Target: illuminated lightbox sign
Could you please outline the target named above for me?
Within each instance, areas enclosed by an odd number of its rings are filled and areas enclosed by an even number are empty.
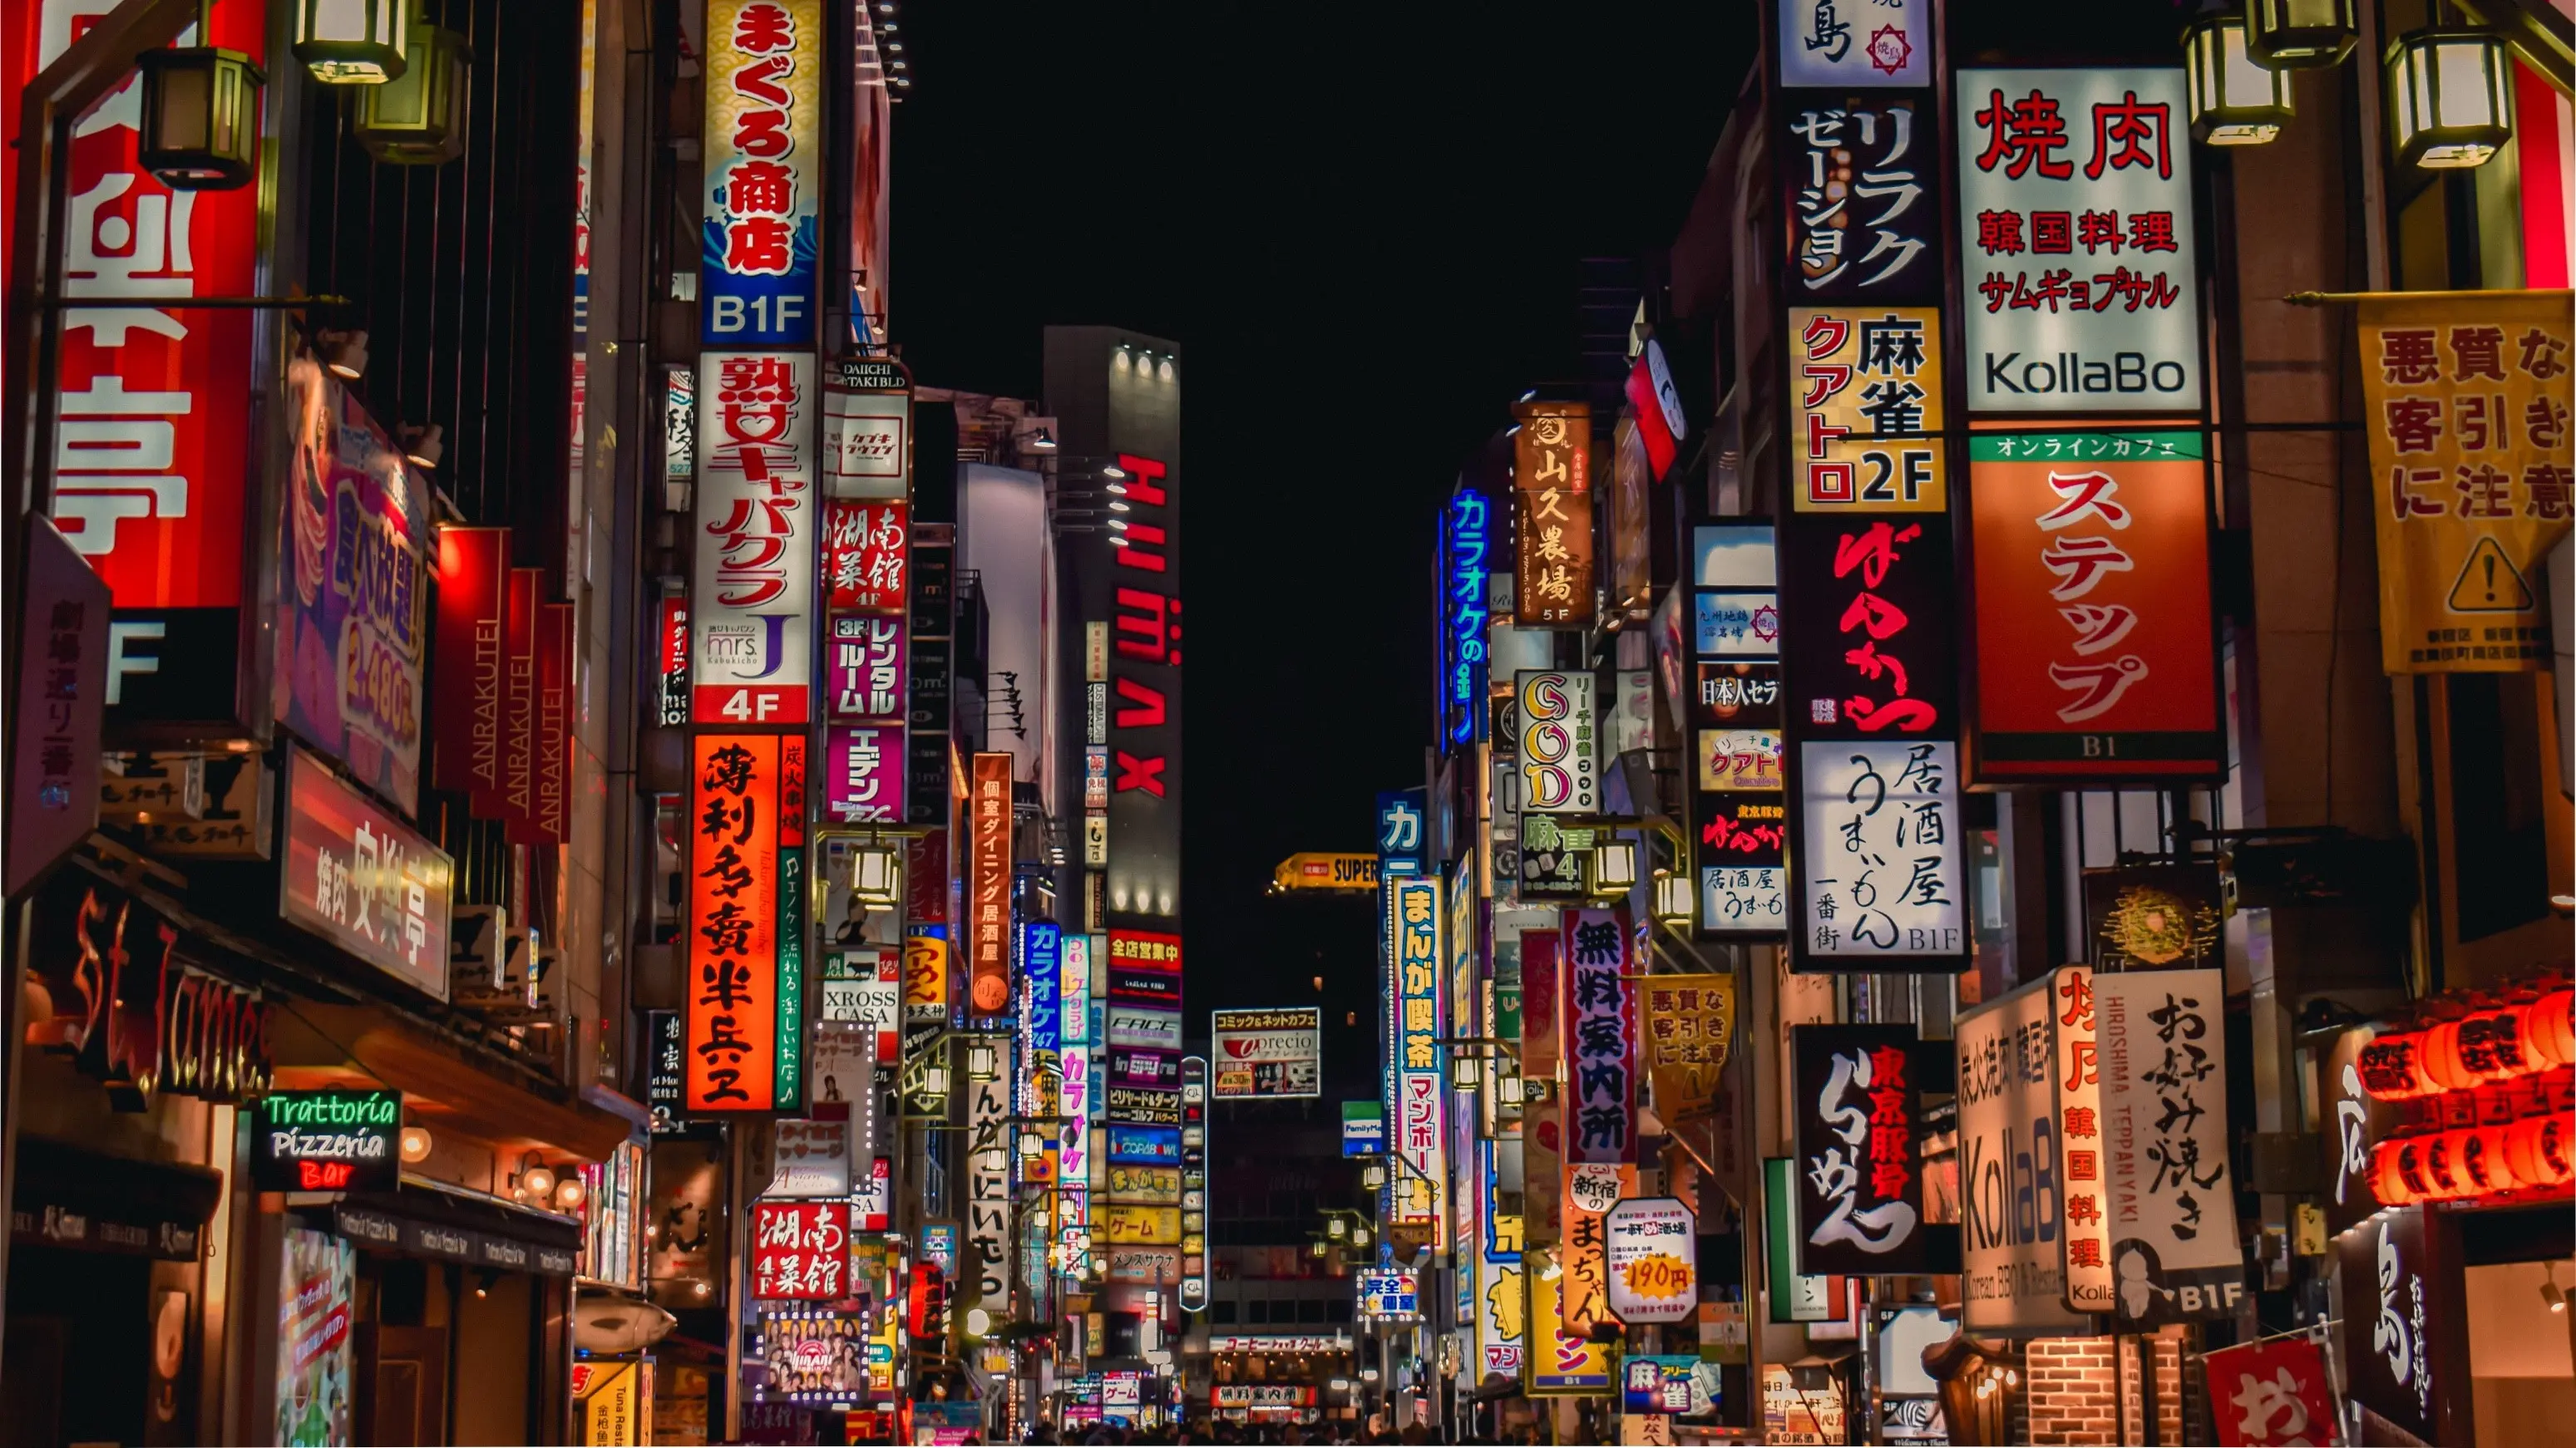
[[[391,1191],[399,1185],[402,1100],[399,1092],[332,1090],[274,1092],[258,1101],[252,1145],[251,1180],[256,1191],[304,1192]]]
[[[794,725],[813,720],[813,638],[821,527],[814,487],[814,362],[810,356],[712,352],[702,354],[697,435],[699,454],[690,610],[692,722],[711,725]]]
[[[711,0],[705,19],[703,256],[700,281],[703,332],[710,346],[808,347],[814,341],[822,185],[819,170],[826,33],[820,0]]]

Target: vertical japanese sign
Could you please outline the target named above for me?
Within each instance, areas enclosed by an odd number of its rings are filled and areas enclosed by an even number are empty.
[[[1963,1328],[1968,1331],[2083,1331],[2092,1320],[2064,1302],[2065,1264],[2060,1244],[2066,1221],[2052,1027],[2059,998],[2054,977],[2043,978],[1958,1017],[1955,1025],[1959,1182],[1963,1263]]]
[[[1975,637],[1975,763],[1981,783],[2164,781],[2214,777],[2225,761],[2209,559],[2211,511],[2202,433],[2197,430],[1978,435],[1970,441]]]
[[[705,17],[704,218],[700,290],[704,338],[709,347],[805,348],[814,343],[820,216],[821,91],[825,72],[826,33],[819,0],[711,0]]]
[[[1525,928],[1519,932],[1523,1002],[1521,1067],[1525,1082],[1554,1080],[1562,1059],[1563,983],[1563,938],[1560,926]],[[1531,1244],[1544,1246],[1558,1242],[1561,1228],[1561,1171],[1567,1115],[1564,1092],[1551,1090],[1546,1099],[1523,1104],[1524,1229]]]
[[[2342,1341],[2344,1391],[2349,1399],[2423,1443],[2455,1436],[2444,1431],[2461,1416],[2453,1398],[2468,1391],[2455,1377],[2468,1358],[2464,1273],[2459,1262],[2437,1260],[2432,1205],[2419,1204],[2382,1210],[2335,1238],[2338,1279],[2347,1316]]]
[[[1515,617],[1520,626],[1542,628],[1588,628],[1595,615],[1594,559],[1595,544],[1589,471],[1590,413],[1587,403],[1525,402],[1514,405],[1514,476],[1516,556]]]
[[[1840,0],[1780,0],[1777,42],[1782,85],[1794,87],[1918,87],[1930,84],[1933,55],[1933,12],[1929,6],[1900,7]]]
[[[1011,1270],[1008,1250],[1012,1185],[1008,1092],[1002,1080],[969,1080],[966,1095],[966,1257],[960,1279],[963,1310],[981,1305],[996,1320],[1009,1312]],[[981,1048],[1007,1054],[1008,1037],[982,1036],[960,1045],[962,1052]]]
[[[832,498],[823,502],[823,585],[829,610],[901,616],[907,608],[907,567],[909,560],[908,505],[900,501],[871,502]]]
[[[1779,108],[1786,132],[1783,148],[1793,296],[1806,299],[1919,300],[1937,296],[1941,285],[1939,145],[1930,95],[1871,95],[1865,99],[1838,92],[1784,96]]]
[[[1413,1226],[1438,1224],[1447,1169],[1443,1052],[1439,1046],[1441,883],[1436,877],[1406,876],[1387,881],[1392,903],[1391,939],[1396,970],[1397,1052],[1395,1124],[1397,1154],[1403,1166],[1392,1182],[1395,1224]]]
[[[1008,1008],[1011,998],[1009,960],[1013,831],[1012,756],[1006,753],[977,753],[972,757],[971,798],[968,804],[970,852],[966,928],[971,1013],[980,1016],[995,1016]]]
[[[1669,1124],[1687,1120],[1709,1110],[1719,1087],[1736,1019],[1736,983],[1730,974],[1655,975],[1646,980],[1643,1016],[1647,1067],[1653,1086],[1657,1114]]]
[[[2058,1185],[2063,1214],[2060,1251],[2064,1305],[2078,1312],[2110,1312],[2113,1300],[2109,1246],[2107,1144],[2101,1117],[2101,1035],[2094,993],[2095,972],[2085,967],[2064,967],[2052,974],[2049,1033],[2055,1137],[2058,1148]]]
[[[416,808],[425,705],[423,669],[427,647],[431,488],[351,393],[316,363],[300,358],[287,367],[287,406],[294,449],[292,480],[280,512],[280,542],[271,598],[277,656],[271,699],[276,719],[349,769],[354,778],[411,814]]]
[[[1483,1235],[1476,1281],[1475,1333],[1481,1384],[1495,1377],[1517,1382],[1526,1365],[1526,1288],[1523,1275],[1524,1232],[1522,1215],[1500,1211],[1494,1142],[1480,1143]]]
[[[1595,679],[1589,672],[1522,670],[1514,676],[1519,715],[1518,756],[1521,775],[1521,810],[1522,814],[1590,814],[1598,812],[1598,729],[1595,705]]]
[[[2223,970],[2212,968],[2094,974],[2093,1015],[2109,1048],[2100,1052],[2100,1120],[2105,1142],[2106,1214],[2116,1292],[2111,1308],[2115,1324],[2144,1328],[2172,1321],[2233,1318],[2245,1301],[2245,1269],[2238,1237],[2230,1172]]]
[[[1438,737],[1445,748],[1467,745],[1485,736],[1487,725],[1487,633],[1490,616],[1487,598],[1487,584],[1494,533],[1491,500],[1462,482],[1442,515],[1440,546],[1441,609]]]
[[[1782,769],[1782,702],[1779,655],[1780,623],[1774,528],[1762,522],[1694,527],[1692,535],[1690,700],[1687,712],[1697,764],[1694,814],[1698,840],[1693,852],[1700,893],[1699,930],[1711,936],[1777,934],[1787,927],[1786,811]]]
[[[1956,745],[1948,741],[1809,742],[1802,746],[1802,837],[1809,851],[1794,898],[1801,922],[1791,944],[1798,968],[1836,970],[1960,970],[1966,963],[1965,879],[1962,871]]]
[[[1176,487],[1165,462],[1123,453],[1117,462],[1126,472],[1123,547],[1112,547],[1111,647],[1108,669],[1106,746],[1112,766],[1107,822],[1107,906],[1112,913],[1176,918],[1180,910],[1180,688],[1182,613],[1179,585]]]
[[[438,529],[436,656],[439,679],[433,699],[433,779],[438,788],[460,792],[495,792],[500,788],[501,708],[510,534],[508,528],[473,528],[451,525]]]
[[[806,741],[798,736],[707,734],[692,738],[689,959],[686,1011],[686,1109],[691,1115],[795,1109],[801,1102]]]
[[[1921,1115],[1910,1055],[1916,1036],[1910,1025],[1793,1025],[1794,1112],[1798,1176],[1799,1270],[1810,1275],[1879,1276],[1927,1271],[1920,1155],[1915,1136]]]
[[[693,642],[690,654],[693,722],[712,725],[809,724],[818,539],[817,502],[813,486],[814,366],[811,356],[706,352],[701,357],[697,438],[700,449],[691,605]]]
[[[844,615],[831,618],[826,680],[829,717],[835,721],[872,720],[899,723],[907,714],[907,642],[902,620],[896,618]]]
[[[1565,926],[1568,1051],[1568,1161],[1575,1163],[1633,1163],[1636,1159],[1636,1021],[1628,970],[1628,933],[1623,910],[1585,909],[1567,913]]]
[[[2204,406],[2185,76],[2180,68],[1960,69],[1954,80],[1958,204],[1969,412],[2083,412],[2155,410],[2196,415]]]
[[[100,773],[111,606],[111,591],[51,524],[30,524],[21,569],[23,603],[17,638],[18,680],[13,707],[5,854],[7,894],[16,895],[92,831],[100,816]]]
[[[912,432],[910,379],[900,363],[888,358],[849,358],[830,361],[824,367],[824,467],[827,493],[836,498],[904,501],[909,496]]]
[[[2377,524],[2383,665],[2390,672],[2535,672],[2549,667],[2550,631],[2542,562],[2576,515],[2571,492],[2571,366],[2576,366],[2566,291],[2387,298],[2362,302],[2358,325],[2370,463],[2381,490]]]
[[[1567,1332],[1581,1336],[1612,1320],[1606,1215],[1635,1190],[1636,1167],[1622,1163],[1568,1161],[1564,1167],[1561,1240],[1555,1257],[1562,1270],[1554,1285],[1559,1316]]]
[[[1945,424],[1938,311],[1932,307],[1827,307],[1792,307],[1788,314],[1792,440],[1791,507],[1796,512],[1881,512],[1945,514],[1948,506],[1945,445],[1937,435]]]
[[[752,1203],[752,1297],[762,1300],[833,1300],[848,1295],[846,1279],[849,1255],[849,1204],[843,1201],[759,1201]]]
[[[138,163],[143,81],[133,76],[77,125],[64,166],[63,296],[74,305],[62,315],[54,519],[64,536],[108,584],[117,611],[152,611],[173,647],[200,621],[206,641],[235,652],[243,580],[250,416],[252,312],[161,306],[176,299],[249,295],[257,289],[260,178],[233,190],[172,190]],[[48,0],[12,10],[22,85],[114,8],[110,0]],[[264,8],[247,4],[211,14],[212,36],[195,41],[239,52],[262,65],[267,31]]]
[[[1523,1277],[1529,1288],[1527,1394],[1532,1397],[1569,1396],[1608,1396],[1614,1389],[1613,1347],[1568,1330],[1561,1311],[1560,1276],[1550,1281],[1551,1255],[1543,1251],[1525,1255]]]

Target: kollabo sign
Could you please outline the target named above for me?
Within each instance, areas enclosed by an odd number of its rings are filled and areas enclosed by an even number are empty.
[[[1594,679],[1589,673],[1522,670],[1515,675],[1519,722],[1518,755],[1523,779],[1523,814],[1590,814],[1598,812]]]
[[[251,1171],[253,1189],[260,1191],[302,1192],[393,1191],[399,1184],[402,1101],[399,1092],[333,1090],[275,1092],[258,1101],[253,1133]]]

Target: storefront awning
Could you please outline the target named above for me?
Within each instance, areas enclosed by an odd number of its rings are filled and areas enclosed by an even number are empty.
[[[571,1224],[431,1190],[407,1189],[395,1192],[352,1194],[330,1208],[332,1228],[359,1248],[456,1262],[490,1270],[570,1277],[576,1273],[580,1260],[580,1230]]]
[[[204,1226],[222,1195],[223,1177],[218,1171],[189,1165],[145,1163],[91,1152],[41,1138],[23,1136],[18,1143],[11,1204],[11,1238],[16,1243],[145,1256],[174,1261],[198,1261]]]
[[[300,1004],[278,1015],[273,1043],[277,1086],[283,1089],[380,1086],[403,1092],[407,1107],[433,1126],[442,1121],[505,1150],[545,1149],[589,1161],[601,1161],[629,1138],[633,1126],[620,1116],[583,1101],[569,1089],[555,1087],[500,1064],[479,1062],[462,1047],[376,1007]]]

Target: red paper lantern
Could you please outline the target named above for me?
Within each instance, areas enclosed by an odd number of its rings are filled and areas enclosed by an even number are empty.
[[[2425,1037],[2421,1032],[2383,1033],[2361,1048],[2354,1063],[2367,1093],[2375,1099],[2385,1101],[2402,1100],[2433,1093],[2437,1089],[2426,1076],[2424,1068]]]
[[[2496,1159],[2490,1172],[2485,1140],[2476,1128],[2462,1128],[2443,1132],[2440,1139],[2442,1151],[2460,1198],[2482,1198],[2510,1191],[2516,1179],[2500,1154]]]
[[[2416,1139],[2428,1196],[2437,1200],[2455,1200],[2473,1193],[2453,1154],[2449,1133],[2434,1133]]]
[[[2403,1206],[2418,1200],[2420,1192],[2407,1181],[2400,1151],[2410,1144],[2397,1139],[2379,1142],[2372,1150],[2371,1186],[2382,1206]]]
[[[2576,1178],[2576,1159],[2571,1159],[2571,1138],[2576,1138],[2576,1114],[2551,1111],[2518,1120],[2507,1129],[2506,1156],[2508,1168],[2519,1183],[2532,1187],[2555,1187]]]
[[[2557,1067],[2576,1065],[2576,1014],[2576,990],[2561,988],[2546,993],[2526,1008],[2527,1033],[2534,1054],[2546,1065]]]
[[[2504,1082],[2531,1073],[2539,1064],[2528,1045],[2529,1020],[2526,1007],[2514,1006],[2474,1013],[2458,1023],[2457,1042],[2463,1066],[2484,1082]]]
[[[2480,1176],[2487,1181],[2491,1192],[2510,1192],[2526,1184],[2511,1169],[2508,1145],[2510,1125],[2500,1124],[2475,1128],[2468,1134],[2472,1175]]]
[[[2460,1022],[2446,1021],[2426,1031],[2422,1056],[2425,1077],[2440,1091],[2468,1090],[2480,1083],[2480,1075],[2462,1056],[2460,1046]]]

